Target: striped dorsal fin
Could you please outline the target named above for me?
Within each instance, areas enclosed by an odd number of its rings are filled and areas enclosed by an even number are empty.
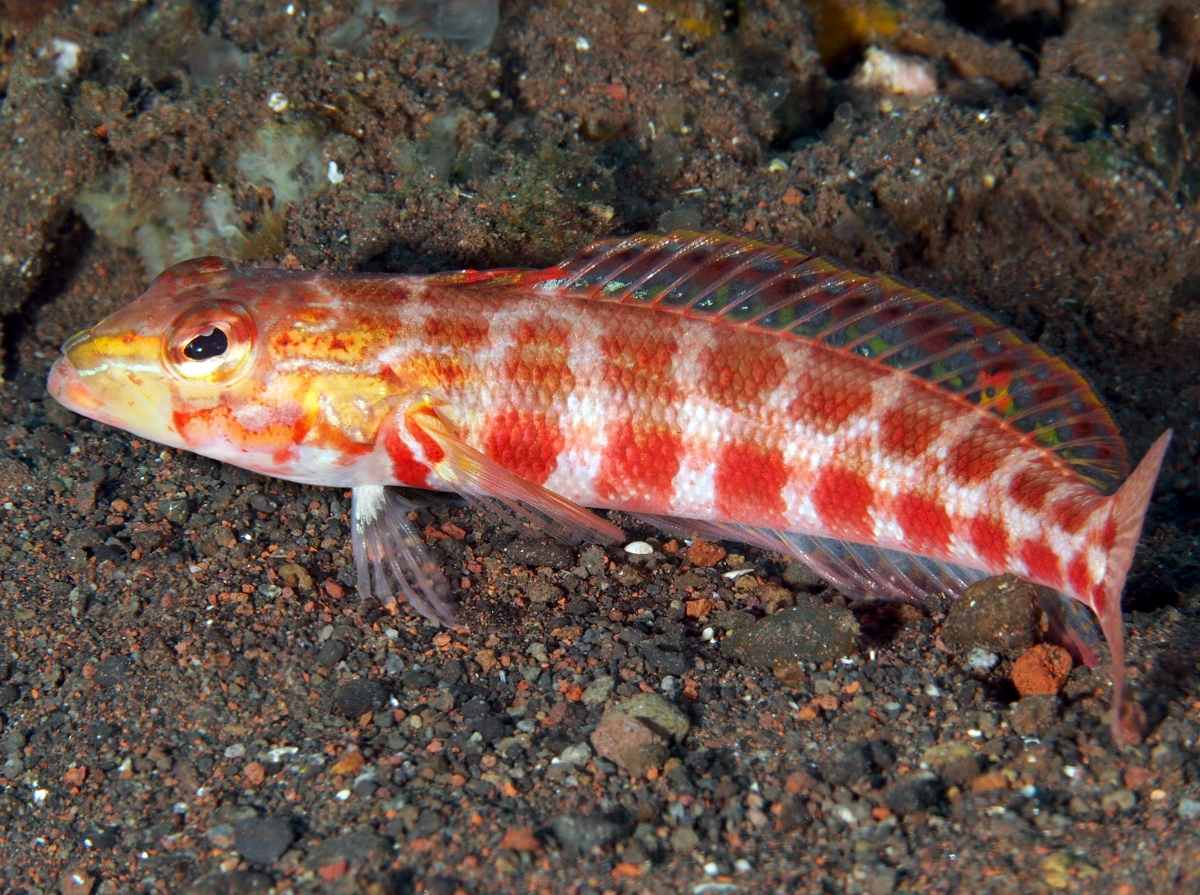
[[[645,234],[595,243],[558,266],[559,276],[535,287],[540,292],[671,311],[689,317],[714,320],[781,337],[819,345],[928,383],[954,395],[972,408],[992,413],[1030,442],[1050,452],[1102,492],[1110,494],[1128,473],[1127,454],[1116,424],[1081,374],[1018,334],[955,301],[940,299],[887,277],[873,277],[843,269],[826,260],[789,249],[726,235],[682,231],[663,236]]]

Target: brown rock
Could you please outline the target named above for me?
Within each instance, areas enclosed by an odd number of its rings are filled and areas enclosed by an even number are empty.
[[[982,580],[971,585],[960,598],[952,602],[940,635],[948,648],[964,651],[977,646],[1003,655],[1015,656],[1034,645],[1040,637],[1042,613],[1035,586],[1010,576]]]
[[[688,551],[688,559],[694,565],[701,568],[711,568],[726,557],[726,550],[718,545],[705,541],[694,541]]]
[[[542,844],[535,834],[531,826],[523,826],[508,829],[498,846],[499,849],[507,849],[515,851],[534,852],[541,849]]]
[[[592,744],[599,755],[612,761],[632,776],[643,776],[650,768],[659,766],[667,755],[668,738],[654,730],[640,719],[630,716],[610,712],[604,715],[591,736]]]
[[[1072,661],[1070,654],[1064,648],[1051,644],[1040,644],[1024,652],[1015,662],[1012,669],[1011,678],[1022,698],[1035,695],[1055,695],[1062,689],[1071,671]]]

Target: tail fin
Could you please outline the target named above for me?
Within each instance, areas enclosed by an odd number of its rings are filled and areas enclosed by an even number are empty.
[[[1121,745],[1140,741],[1142,724],[1139,707],[1133,700],[1128,707],[1124,703],[1125,665],[1121,596],[1140,536],[1145,515],[1172,432],[1168,430],[1157,439],[1134,471],[1112,497],[1110,519],[1115,527],[1115,538],[1108,554],[1104,584],[1104,600],[1098,616],[1111,652],[1112,702],[1112,728],[1114,740]]]

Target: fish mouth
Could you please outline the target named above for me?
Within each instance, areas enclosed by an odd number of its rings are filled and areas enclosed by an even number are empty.
[[[101,409],[101,401],[84,383],[80,373],[67,357],[63,355],[53,364],[47,382],[47,389],[51,396],[62,405],[73,411],[93,418]]]

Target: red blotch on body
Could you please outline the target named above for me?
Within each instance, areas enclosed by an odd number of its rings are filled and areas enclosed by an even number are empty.
[[[1080,531],[1096,507],[1084,500],[1078,498],[1055,501],[1049,509],[1049,518],[1052,523],[1060,527],[1068,534],[1074,534]]]
[[[1042,541],[1028,540],[1021,545],[1019,556],[1028,571],[1028,577],[1038,583],[1045,584],[1052,587],[1059,587],[1062,582],[1062,572],[1060,560],[1053,551]]]
[[[401,437],[395,426],[389,424],[384,427],[384,447],[392,463],[393,473],[398,482],[416,487],[424,487],[430,470],[428,466],[418,461],[408,445]]]
[[[483,452],[514,473],[539,485],[544,483],[556,467],[558,457],[565,445],[565,437],[556,421],[539,412],[526,412],[510,407],[499,412],[490,421],[484,436]]]
[[[671,505],[673,497],[673,480],[679,469],[683,447],[680,435],[657,425],[624,420],[609,426],[607,442],[601,461],[595,488],[597,496],[605,500],[619,501],[633,509],[660,512]]]
[[[787,367],[776,338],[736,329],[721,332],[721,338],[700,352],[698,385],[706,397],[724,407],[742,409],[759,405],[782,383],[787,374]]]
[[[874,498],[873,490],[867,479],[858,473],[848,470],[833,462],[820,471],[812,492],[812,502],[825,527],[832,534],[854,541],[869,543],[874,540],[874,528],[870,513]]]
[[[1008,487],[1008,494],[1018,505],[1027,510],[1035,512],[1040,511],[1050,488],[1050,484],[1044,472],[1035,466],[1020,470],[1013,476]]]
[[[769,527],[786,527],[786,503],[781,495],[790,477],[781,450],[754,444],[730,443],[721,448],[718,454],[714,478],[715,505],[719,515],[723,518]]]
[[[501,366],[500,374],[505,382],[523,386],[530,386],[542,393],[569,392],[574,386],[574,379],[568,364],[570,332],[566,326],[546,321],[520,321],[515,325],[514,344],[507,352]]]
[[[932,408],[915,399],[920,396],[904,394],[886,411],[880,421],[879,430],[880,445],[887,453],[906,458],[920,457],[938,437],[944,418]]]
[[[950,445],[946,460],[947,473],[963,485],[976,485],[985,483],[997,471],[1010,449],[996,427],[989,422],[977,425]]]
[[[952,520],[943,506],[935,500],[923,496],[911,494],[900,494],[894,500],[892,509],[897,522],[904,530],[907,548],[913,551],[937,556],[944,555],[948,547],[953,528]]]
[[[833,433],[855,414],[870,408],[873,398],[872,383],[885,374],[852,359],[831,354],[820,358],[814,369],[801,372],[797,379],[796,395],[788,405],[787,412],[792,420],[827,434]]]
[[[1068,564],[1066,581],[1070,594],[1086,599],[1090,596],[1092,585],[1091,577],[1088,567],[1087,559],[1085,553],[1080,553]]]
[[[603,380],[607,386],[616,391],[673,404],[679,392],[674,380],[673,363],[677,350],[677,340],[672,336],[663,332],[661,323],[656,321],[652,326],[628,326],[628,321],[613,320],[598,344],[604,357]]]
[[[986,517],[978,517],[970,521],[968,528],[972,546],[989,571],[997,572],[1007,569],[1009,562],[1008,536],[1002,524]]]

